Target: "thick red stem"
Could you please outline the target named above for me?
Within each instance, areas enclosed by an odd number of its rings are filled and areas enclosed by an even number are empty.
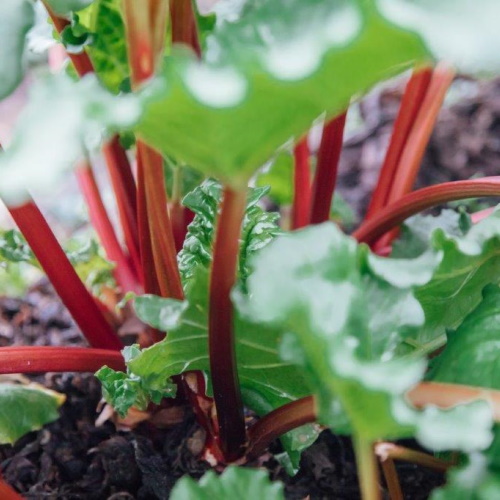
[[[3,500],[23,500],[23,497],[18,493],[0,476],[0,498]]]
[[[484,178],[462,181],[449,182],[421,189],[404,196],[397,201],[389,205],[370,219],[364,222],[352,235],[357,240],[371,245],[379,238],[409,217],[434,206],[456,200],[479,197],[500,196],[500,177],[488,177]]]
[[[91,345],[96,348],[120,350],[123,346],[120,340],[102,313],[92,296],[85,287],[72,266],[40,211],[32,200],[22,205],[8,208],[14,220],[27,241],[62,301],[69,311]]]
[[[272,442],[287,432],[306,424],[315,422],[317,417],[313,397],[309,396],[289,403],[271,412],[259,420],[249,429],[249,445],[247,453],[250,458],[257,458],[262,455]]]
[[[239,240],[246,203],[246,190],[235,191],[226,186],[223,193],[221,211],[217,224],[210,283],[209,328],[209,344],[210,368],[220,433],[220,447],[227,461],[234,461],[243,454],[246,437],[244,416],[238,376],[235,349],[233,307],[230,296],[231,291],[235,283],[239,250]]]
[[[192,48],[199,58],[201,55],[201,50],[198,38],[198,32],[196,20],[193,9],[191,0],[170,0],[170,8],[172,27],[172,41],[174,44],[179,43],[184,44]]]
[[[0,374],[27,373],[60,372],[95,372],[105,364],[115,370],[123,371],[126,369],[123,357],[120,352],[106,349],[80,348],[74,347],[22,346],[18,347],[0,347]]]
[[[390,191],[400,158],[413,125],[424,98],[432,76],[432,69],[427,67],[418,69],[414,72],[407,85],[402,100],[398,115],[394,124],[393,131],[384,162],[379,175],[379,180],[373,193],[371,201],[367,211],[366,218],[370,218],[387,204]]]
[[[182,285],[178,268],[173,230],[168,210],[167,197],[164,182],[163,159],[160,154],[139,140],[137,146],[140,160],[139,167],[143,169],[142,173],[144,181],[145,197],[152,251],[157,280],[162,296],[182,300],[184,296]]]
[[[307,136],[298,143],[294,149],[294,157],[295,161],[294,172],[294,197],[292,211],[292,229],[298,229],[309,224],[309,218],[311,203],[311,183],[309,149],[307,141]]]
[[[108,258],[116,264],[114,271],[115,278],[124,292],[132,291],[136,293],[141,293],[141,289],[138,283],[136,276],[130,267],[129,262],[119,242],[101,197],[97,183],[91,167],[89,163],[85,162],[76,171],[78,181],[82,192],[87,204],[91,221],[97,233]]]
[[[312,197],[310,219],[310,224],[318,224],[329,220],[338,172],[338,167],[342,146],[344,129],[347,111],[335,118],[324,127],[323,134],[318,154],[316,170],[312,191]]]

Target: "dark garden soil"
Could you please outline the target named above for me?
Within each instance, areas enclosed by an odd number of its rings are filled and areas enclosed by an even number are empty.
[[[91,374],[48,374],[35,377],[49,387],[66,394],[67,399],[61,410],[61,419],[20,439],[14,446],[0,446],[0,466],[6,480],[28,499],[167,499],[174,482],[185,473],[199,478],[210,466],[196,458],[203,445],[204,435],[187,407],[164,408],[159,419],[160,427],[143,421],[132,431],[117,430],[114,423],[108,420],[96,427],[101,387]],[[468,178],[474,175],[500,175],[500,82],[481,83],[462,81],[457,90],[462,97],[460,103],[446,107],[442,112],[426,156],[418,184],[425,185],[443,181]],[[401,91],[394,88],[372,93],[360,107],[361,115],[367,116],[361,129],[348,139],[343,155],[339,185],[344,196],[355,208],[358,214],[363,211],[373,185],[390,132]],[[325,431],[314,445],[303,454],[300,470],[295,477],[289,478],[270,454],[266,464],[272,478],[284,480],[288,499],[337,499],[353,500],[359,498],[354,457],[349,439]],[[85,345],[77,328],[48,285],[41,283],[31,289],[24,299],[0,298],[0,345]],[[397,466],[405,499],[426,499],[433,488],[443,482],[443,475],[414,465],[401,463]]]

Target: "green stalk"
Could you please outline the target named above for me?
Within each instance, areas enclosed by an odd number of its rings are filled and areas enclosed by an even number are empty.
[[[217,227],[213,253],[213,261],[210,282],[209,317],[209,329],[208,333],[211,376],[219,426],[220,447],[228,463],[242,457],[246,438],[245,424],[237,368],[235,349],[233,307],[230,296],[231,291],[235,283],[239,250],[239,240],[246,204],[246,190],[237,191],[225,186]]]
[[[366,439],[359,435],[355,435],[353,438],[356,457],[358,474],[362,497],[363,500],[379,500],[381,499],[378,476],[378,467],[371,440]]]

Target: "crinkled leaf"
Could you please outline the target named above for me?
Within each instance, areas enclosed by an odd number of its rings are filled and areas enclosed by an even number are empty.
[[[144,296],[135,298],[135,309],[140,318],[154,327],[169,333],[166,339],[143,351],[142,354],[127,364],[130,373],[139,377],[147,387],[161,388],[170,377],[183,372],[198,370],[209,372],[207,324],[208,320],[208,272],[204,269],[199,269],[195,278],[187,287],[186,294],[187,300],[183,302],[152,296]],[[237,316],[235,320],[235,327],[238,370],[244,403],[258,414],[263,415],[284,404],[310,394],[311,390],[296,367],[280,359],[277,348],[283,333],[279,330],[254,324]],[[290,453],[304,449],[316,439],[317,433],[313,426],[304,426],[285,435],[283,441],[286,448]],[[293,457],[295,466],[298,466],[298,452]]]
[[[17,230],[9,230],[0,232],[0,262],[5,263],[22,263],[20,262],[28,263],[34,266],[38,267],[38,263],[33,253],[27,243],[23,235]]]
[[[431,500],[490,500],[500,497],[500,476],[498,471],[488,469],[487,458],[477,453],[469,455],[469,463],[465,466],[451,469],[447,475],[447,483],[444,487],[434,490],[431,496]]]
[[[164,397],[175,397],[176,393],[176,386],[165,379],[161,387],[148,385],[140,378],[132,374],[128,369],[126,373],[115,371],[104,365],[95,375],[100,381],[102,385],[103,395],[107,402],[111,404],[120,416],[125,417],[129,409],[133,406],[141,410],[146,410],[149,402],[159,404]],[[124,348],[122,352],[126,361],[129,362],[140,354],[140,349],[135,345]]]
[[[423,310],[413,295],[415,288],[429,280],[443,255],[440,251],[432,252],[410,260],[384,259],[371,254],[365,246],[360,246],[352,239],[344,235],[335,225],[328,223],[278,238],[264,249],[254,260],[255,271],[248,280],[249,296],[241,305],[247,315],[288,332],[281,345],[281,357],[302,367],[318,400],[318,420],[339,432],[352,432],[368,441],[414,435],[424,444],[438,450],[453,448],[469,451],[486,447],[491,443],[492,410],[485,401],[457,407],[445,412],[432,407],[417,411],[406,402],[405,392],[422,380],[427,364],[423,358],[394,358],[398,346],[410,331],[424,324]],[[464,433],[465,422],[476,430],[474,434]]]
[[[402,27],[416,31],[420,33],[437,58],[448,61],[457,66],[463,71],[470,72],[482,71],[495,72],[500,69],[500,55],[496,49],[500,44],[500,34],[497,28],[496,20],[500,18],[500,3],[496,0],[483,0],[479,3],[473,0],[377,0],[380,9],[391,20]]]
[[[188,232],[183,247],[178,257],[180,271],[184,282],[188,282],[196,273],[199,266],[208,269],[212,259],[212,246],[214,235],[214,228],[222,193],[222,187],[218,182],[212,179],[208,179],[186,196],[183,201],[184,205],[196,214],[195,218],[188,228]],[[267,192],[269,188],[251,188],[248,195],[246,211],[242,227],[239,264],[239,276],[244,283],[249,272],[248,262],[249,258],[269,243],[280,231],[276,223],[279,214],[267,212],[260,208],[257,203]]]
[[[123,89],[123,84],[130,76],[127,52],[125,28],[122,12],[122,0],[95,0],[92,5],[78,15],[80,31],[75,33],[73,28],[72,33],[75,37],[86,45],[95,70],[99,78],[110,91],[117,93]]]
[[[292,137],[302,135],[325,110],[329,116],[339,113],[347,106],[352,96],[357,96],[382,79],[398,73],[418,61],[427,60],[427,51],[418,36],[393,26],[377,12],[372,3],[359,0],[340,0],[336,2],[289,0],[283,2],[249,1],[239,21],[222,23],[207,40],[208,50],[202,63],[187,51],[174,51],[165,66],[164,72],[146,92],[147,110],[138,127],[139,134],[160,151],[237,187],[243,187],[254,172],[267,161],[277,149]]]
[[[495,211],[491,216],[474,225],[464,236],[458,236],[460,229],[457,225],[448,234],[442,229],[437,229],[431,233],[429,248],[443,252],[443,258],[430,281],[417,289],[415,294],[425,310],[426,324],[409,341],[414,348],[425,350],[436,342],[436,348],[445,341],[445,332],[447,328],[456,328],[468,313],[472,311],[481,300],[482,289],[489,283],[500,283],[500,211]],[[425,223],[420,218],[420,226],[425,228]]]
[[[50,191],[53,187],[55,178],[60,172],[73,166],[76,161],[86,153],[87,148],[95,148],[100,142],[106,130],[113,130],[130,127],[138,118],[141,111],[140,105],[134,96],[123,96],[115,97],[105,91],[91,74],[78,82],[74,82],[64,75],[46,77],[33,88],[30,101],[17,124],[13,140],[9,147],[0,157],[0,195],[9,205],[23,203],[31,189]]]
[[[82,10],[89,6],[94,0],[45,0],[49,8],[56,14],[60,16],[64,16],[68,15],[72,12],[74,12]]]
[[[65,396],[45,388],[36,384],[23,385],[8,383],[0,383],[0,444],[13,443],[25,434],[31,431],[40,429],[44,425],[53,421],[59,418],[58,408],[64,403]]]
[[[25,45],[25,39],[28,32],[34,24],[35,17],[33,3],[31,0],[3,0],[0,3],[0,99],[3,99],[13,92],[22,79],[24,72],[23,56]]]
[[[254,469],[230,466],[219,476],[213,471],[207,472],[198,482],[190,477],[186,476],[180,479],[173,488],[170,498],[172,500],[231,500],[248,498],[249,499],[284,500],[284,487],[282,483],[278,482],[271,482],[267,473],[263,470]]]
[[[97,295],[103,286],[108,286],[114,288],[115,283],[113,275],[114,264],[102,256],[100,247],[95,240],[90,240],[83,245],[75,241],[71,241],[66,246],[66,253],[72,265],[83,282]]]

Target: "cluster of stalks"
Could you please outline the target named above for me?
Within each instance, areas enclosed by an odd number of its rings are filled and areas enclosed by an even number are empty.
[[[120,241],[107,213],[91,165],[86,161],[77,168],[77,176],[95,229],[108,258],[116,264],[115,278],[122,291],[145,292],[176,299],[185,298],[175,255],[185,236],[187,216],[178,199],[169,200],[165,189],[162,155],[137,137],[135,167],[116,136],[104,144],[103,153],[116,201],[124,246]],[[270,443],[284,433],[304,424],[317,421],[314,397],[303,398],[272,411],[248,429],[245,422],[235,356],[233,313],[230,292],[235,283],[240,232],[245,210],[246,191],[225,185],[223,191],[214,244],[209,293],[209,342],[210,368],[214,393],[213,402],[205,397],[203,381],[196,373],[178,377],[204,428],[208,430],[211,453],[224,463],[254,459],[264,453]],[[446,183],[412,191],[424,152],[446,92],[454,77],[453,69],[439,63],[436,67],[416,67],[406,87],[385,159],[365,219],[351,235],[384,256],[389,252],[399,224],[407,218],[427,208],[451,201],[474,197],[500,195],[500,177]],[[22,204],[7,207],[54,287],[88,341],[90,348],[28,347],[0,347],[0,373],[18,373],[80,371],[93,372],[105,364],[117,370],[125,369],[123,359],[119,352],[123,346],[105,306],[90,294],[72,267],[34,200],[30,199]],[[202,57],[191,0],[123,0],[132,89],[138,90],[155,75],[164,58],[165,33],[171,33],[173,44],[185,44]],[[307,136],[300,139],[294,149],[295,165],[292,229],[328,221],[334,194],[347,110],[325,123],[314,174],[311,170]],[[392,499],[402,498],[393,463],[398,458],[444,469],[449,466],[429,456],[387,444],[367,447],[358,454],[361,487],[365,499],[379,499],[377,456],[381,463]],[[445,408],[480,398],[489,400],[494,407],[496,420],[500,419],[500,393],[457,385],[421,383],[407,395],[416,407],[432,404]],[[79,76],[94,72],[88,53],[68,54]],[[54,16],[49,9],[55,28],[61,33],[69,21]],[[12,491],[7,496],[5,483],[0,482],[1,498],[17,498]],[[160,340],[163,334],[150,330],[149,343]]]

